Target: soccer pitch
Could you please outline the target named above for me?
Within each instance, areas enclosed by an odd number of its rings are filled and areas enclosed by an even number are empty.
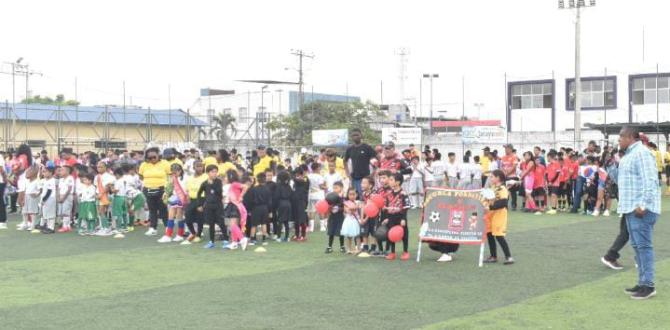
[[[10,218],[9,229],[0,232],[0,320],[3,329],[83,328],[90,329],[133,328],[263,329],[274,328],[312,329],[395,329],[428,328],[440,329],[581,328],[595,329],[668,328],[670,323],[668,311],[670,292],[670,225],[665,214],[657,222],[655,236],[658,296],[647,301],[632,301],[622,290],[637,283],[637,276],[630,246],[623,249],[621,261],[626,268],[621,273],[608,269],[599,262],[618,232],[618,217],[608,218],[566,214],[545,217],[511,211],[508,240],[517,264],[509,266],[495,264],[477,268],[478,246],[462,246],[453,262],[442,264],[433,261],[439,256],[424,245],[422,262],[387,261],[379,258],[358,258],[338,253],[324,254],[326,235],[320,232],[309,234],[307,243],[270,243],[265,253],[254,253],[252,247],[247,251],[206,250],[200,245],[185,246],[156,244],[157,237],[145,238],[142,230],[131,233],[124,239],[105,237],[80,237],[73,233],[48,235],[14,231],[17,217]],[[410,246],[413,261],[416,255],[417,212],[413,212]],[[670,204],[665,198],[662,205],[666,211]]]

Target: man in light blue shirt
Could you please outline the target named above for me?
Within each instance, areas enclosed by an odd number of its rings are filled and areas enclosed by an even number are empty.
[[[624,157],[620,160],[618,177],[619,197],[617,212],[624,215],[630,236],[630,241],[635,253],[635,258],[638,265],[638,283],[635,287],[625,290],[634,299],[648,299],[656,294],[654,279],[654,252],[652,244],[653,228],[661,212],[660,201],[660,194],[655,157],[643,143],[639,141],[640,135],[636,128],[624,127],[621,131],[619,137],[619,146],[626,149]]]

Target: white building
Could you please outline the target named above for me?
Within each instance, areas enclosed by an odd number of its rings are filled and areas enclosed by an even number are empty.
[[[588,75],[581,78],[582,84],[581,88],[582,92],[581,119],[582,125],[589,123],[595,124],[636,122],[638,123],[670,121],[670,91],[669,86],[670,72],[660,72],[657,77],[656,72],[632,72],[628,74],[620,73],[604,76],[604,70],[602,75]],[[537,80],[525,81],[508,81],[507,86],[507,103],[506,126],[509,132],[559,131],[572,130],[574,126],[574,77],[555,76]],[[658,106],[656,97],[658,92]]]
[[[300,102],[297,86],[282,84],[245,84],[244,87],[251,87],[255,89],[215,90],[205,89],[201,90],[201,95],[191,110],[191,114],[204,121],[211,124],[213,117],[221,113],[230,113],[235,119],[236,132],[230,132],[231,139],[237,140],[258,139],[268,138],[267,133],[263,128],[264,124],[272,118],[282,115],[289,115],[298,111]],[[360,101],[360,97],[320,93],[309,91],[304,92],[304,103],[308,104],[313,101],[344,102],[351,102]],[[222,95],[213,95],[220,91]]]

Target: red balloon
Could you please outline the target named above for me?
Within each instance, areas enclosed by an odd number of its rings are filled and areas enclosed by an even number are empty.
[[[379,215],[379,209],[373,202],[369,202],[365,205],[364,210],[364,211],[368,218],[373,218]]]
[[[316,203],[315,207],[317,211],[320,215],[325,215],[327,214],[330,207],[330,206],[326,200],[321,200]]]
[[[370,199],[377,207],[381,209],[383,207],[384,207],[385,202],[383,197],[381,195],[375,194],[376,195],[372,195]]]
[[[388,237],[389,241],[395,243],[401,241],[404,235],[404,230],[402,226],[398,225],[397,225],[393,227],[388,231]]]

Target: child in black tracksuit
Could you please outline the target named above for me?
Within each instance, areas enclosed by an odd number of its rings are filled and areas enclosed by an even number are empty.
[[[292,207],[291,198],[293,194],[290,184],[291,177],[289,173],[285,171],[280,171],[277,176],[277,184],[274,193],[274,204],[275,213],[277,217],[276,222],[278,224],[275,232],[277,236],[277,242],[288,242],[288,236],[290,231],[289,226],[289,222],[292,216]],[[284,235],[283,239],[279,237],[281,233],[280,225],[284,227]]]
[[[407,212],[411,205],[408,195],[403,190],[401,186],[403,181],[403,175],[399,173],[394,174],[389,176],[388,182],[392,190],[386,199],[385,213],[386,217],[381,223],[388,225],[387,226],[390,231],[395,226],[401,226],[404,232],[402,240],[403,244],[403,252],[400,259],[404,261],[409,260],[410,256],[408,252],[408,247],[409,229],[407,223]],[[388,241],[390,242],[386,243],[390,245],[391,253],[386,256],[387,260],[396,260],[395,243]]]
[[[271,167],[265,171],[265,178],[266,176],[265,184],[271,193],[272,199],[268,206],[269,210],[269,218],[268,225],[270,224],[272,225],[272,229],[271,233],[274,234],[275,238],[279,238],[279,235],[281,231],[281,225],[278,219],[276,205],[275,196],[275,192],[277,188],[277,183],[273,182],[274,172]],[[270,228],[268,228],[268,232],[270,232]]]
[[[247,193],[249,195],[245,205],[248,203],[250,207],[251,213],[249,221],[250,231],[250,235],[252,239],[252,243],[249,245],[256,245],[256,231],[258,226],[261,226],[262,234],[262,244],[267,245],[266,239],[267,237],[267,225],[269,221],[270,208],[272,203],[272,194],[269,188],[266,184],[266,173],[261,173],[256,176],[257,181],[257,185],[251,188]]]
[[[341,234],[342,225],[344,220],[344,200],[342,196],[343,186],[342,182],[335,182],[333,186],[333,192],[327,195],[336,194],[337,196],[336,200],[327,200],[331,208],[328,217],[327,232],[329,240],[328,241],[328,246],[325,252],[327,254],[332,253],[332,246],[335,236],[339,236],[340,248],[340,252],[345,253],[346,251],[344,244],[344,238]]]
[[[208,223],[210,240],[204,248],[213,248],[215,239],[215,225],[219,225],[223,233],[226,229],[223,220],[223,183],[218,177],[218,165],[208,165],[206,169],[208,179],[202,183],[197,195],[200,208],[204,216],[204,220]]]
[[[305,177],[303,168],[299,167],[295,171],[293,179],[293,193],[291,199],[291,211],[292,209],[295,231],[295,235],[293,239],[300,242],[306,240],[306,232],[308,217],[306,210],[308,205],[309,197],[309,180]]]

